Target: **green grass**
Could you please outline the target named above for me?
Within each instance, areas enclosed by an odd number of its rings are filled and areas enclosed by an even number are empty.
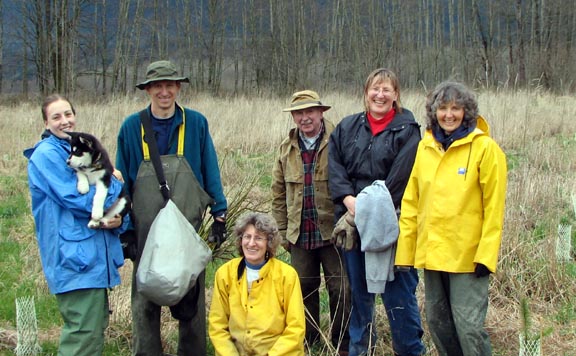
[[[555,237],[558,224],[576,225],[574,210],[570,197],[569,187],[555,189],[561,200],[552,193],[545,195],[556,202],[542,207],[543,202],[527,208],[530,225],[518,230],[518,235],[508,237],[516,237],[517,244],[507,249],[509,255],[503,262],[499,277],[502,281],[492,293],[501,295],[494,301],[510,303],[514,296],[522,295],[531,298],[544,331],[552,322],[555,336],[572,340],[573,327],[576,320],[576,298],[568,293],[573,290],[576,277],[576,264],[574,260],[559,264],[552,264],[546,248]],[[43,355],[53,355],[57,353],[59,329],[62,323],[54,297],[48,292],[40,264],[29,203],[26,175],[0,176],[0,329],[16,331],[16,297],[34,296]],[[236,219],[246,211],[269,211],[271,174],[274,152],[254,153],[231,152],[223,156],[222,168],[225,191],[230,205],[228,226],[229,234]],[[131,334],[129,321],[112,322],[108,329],[104,355],[129,355]],[[215,261],[209,264],[206,270],[206,288],[212,288],[216,268],[237,254],[230,241],[216,256]],[[500,334],[501,340],[493,336],[494,355],[510,355],[510,331],[518,326],[514,324],[503,327],[504,333]],[[163,325],[168,325],[168,331],[162,335],[166,344],[165,352],[175,353],[177,338],[177,325],[173,320],[163,319]],[[383,354],[388,356],[390,343],[385,315],[378,317],[378,334],[383,346]],[[528,160],[526,153],[520,149],[517,153],[507,155],[511,169],[525,165]],[[320,292],[321,298],[322,328],[327,327],[326,316],[329,310],[327,293],[323,287]],[[562,144],[563,149],[570,148],[566,155],[573,154],[576,142],[568,140]],[[12,350],[0,342],[0,355],[14,355]],[[278,259],[290,262],[290,254],[280,249]],[[201,235],[206,238],[212,220],[208,217]],[[576,228],[572,228],[572,248],[576,247]],[[517,205],[507,201],[507,208],[517,212]],[[551,303],[555,304],[552,311],[542,312]],[[213,348],[208,341],[208,356],[213,355]],[[522,220],[510,220],[511,226]],[[547,170],[551,167],[539,165],[540,169]],[[315,355],[327,355],[319,350]],[[377,298],[378,307],[382,302]]]
[[[47,288],[44,281],[36,248],[36,243],[28,199],[28,194],[27,180],[25,176],[8,177],[4,176],[0,178],[0,254],[2,258],[0,262],[0,314],[2,318],[0,327],[10,330],[16,330],[17,324],[16,299],[23,297],[33,296],[39,330],[51,330],[61,323],[61,320],[54,297],[47,292]],[[57,349],[57,340],[41,342],[44,355],[55,354]],[[10,351],[0,349],[0,354],[11,355]]]

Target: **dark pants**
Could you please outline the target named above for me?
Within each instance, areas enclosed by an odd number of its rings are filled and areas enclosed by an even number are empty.
[[[472,273],[452,273],[424,270],[426,310],[427,321],[432,339],[440,356],[473,356],[478,355],[487,356],[491,355],[491,346],[489,336],[484,326],[488,306],[489,276],[478,278]]]
[[[333,245],[327,246],[312,250],[303,249],[291,244],[291,263],[298,273],[306,310],[306,340],[309,346],[319,340],[320,320],[319,290],[321,282],[321,268],[322,268],[329,297],[330,311],[331,339],[332,345],[340,350],[348,350],[349,337],[347,329],[350,307],[350,295],[348,283],[340,251]]]
[[[423,333],[415,291],[418,283],[418,276],[415,269],[411,268],[406,271],[396,271],[394,281],[386,283],[385,292],[381,295],[387,314],[391,332],[394,354],[402,356],[414,356],[425,353],[425,348],[421,340]],[[375,295],[367,291],[364,253],[360,249],[344,252],[352,298],[352,309],[349,328],[350,336],[350,356],[365,355],[373,351],[376,344],[376,335],[374,321],[374,315]]]
[[[206,318],[204,289],[205,285],[205,272],[198,277],[195,287],[175,306],[170,307],[172,316],[179,320],[178,350],[176,354],[180,356],[199,355],[206,355]],[[136,283],[136,272],[138,266],[135,262],[133,273],[131,302],[132,312],[133,346],[132,355],[137,356],[162,356],[161,330],[161,306],[147,300],[144,296],[137,292]]]

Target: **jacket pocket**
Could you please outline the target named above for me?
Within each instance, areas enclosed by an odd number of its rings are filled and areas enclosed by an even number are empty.
[[[62,267],[70,269],[79,272],[86,270],[89,266],[93,265],[97,256],[94,236],[96,231],[83,226],[74,226],[65,228],[59,230],[59,251]]]

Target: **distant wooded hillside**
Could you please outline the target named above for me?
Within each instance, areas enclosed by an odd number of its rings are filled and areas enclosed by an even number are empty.
[[[273,91],[281,94],[305,87],[313,87],[319,90],[357,90],[370,70],[383,66],[391,68],[399,74],[404,87],[428,88],[448,78],[461,80],[476,87],[520,88],[535,87],[566,93],[576,91],[576,7],[571,1],[549,0],[118,0],[0,0],[0,93],[60,92],[64,93],[91,92],[101,94],[130,92],[143,76],[145,67],[151,60],[172,59],[191,80],[193,89],[229,93]]]

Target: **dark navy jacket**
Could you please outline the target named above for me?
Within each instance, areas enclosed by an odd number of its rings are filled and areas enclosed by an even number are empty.
[[[384,180],[393,200],[395,207],[399,208],[403,194],[413,166],[418,144],[421,138],[420,128],[411,111],[402,108],[402,113],[397,112],[392,120],[385,130],[373,137],[368,120],[365,112],[354,114],[344,118],[337,126],[330,137],[329,146],[329,187],[335,206],[335,216],[336,222],[347,210],[342,201],[348,195],[356,196],[361,190],[376,180]]]

